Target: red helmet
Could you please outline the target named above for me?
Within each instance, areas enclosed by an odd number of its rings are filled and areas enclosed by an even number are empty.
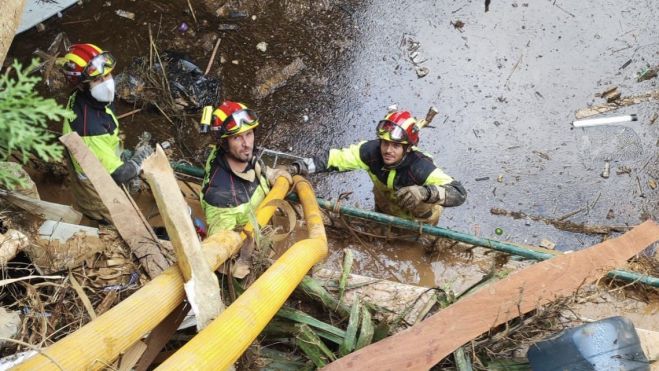
[[[224,138],[240,134],[249,130],[253,129],[259,125],[259,120],[255,113],[245,105],[239,102],[225,101],[215,109],[211,106],[204,107],[201,123],[201,132],[208,132],[208,129],[215,131],[220,138]]]
[[[98,46],[91,44],[74,44],[69,47],[67,54],[62,58],[58,58],[58,62],[68,82],[74,86],[82,82],[88,82],[100,76],[106,76],[112,71],[116,63],[114,58],[109,52],[101,50]]]
[[[407,111],[395,111],[387,114],[378,124],[376,133],[378,138],[384,140],[405,144],[417,145],[419,141],[419,128],[415,118]]]

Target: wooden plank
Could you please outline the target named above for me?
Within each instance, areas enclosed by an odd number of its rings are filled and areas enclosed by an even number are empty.
[[[0,190],[0,196],[6,197],[9,202],[15,206],[35,215],[39,215],[46,219],[54,220],[72,224],[79,224],[82,218],[82,214],[68,205],[62,205],[29,197],[16,192]]]
[[[152,279],[168,267],[169,263],[161,251],[157,241],[153,240],[149,232],[142,223],[138,210],[133,207],[123,192],[104,168],[100,162],[85,144],[77,133],[73,132],[59,138],[80,165],[88,179],[92,182],[99,196],[109,211],[115,226],[119,233],[129,246],[132,252],[137,258],[148,275]]]
[[[0,2],[0,66],[4,61],[8,50],[11,44],[17,29],[19,26],[24,7],[25,0],[4,0]]]
[[[647,221],[621,236],[580,251],[563,255],[532,265],[459,301],[407,330],[364,348],[330,364],[323,370],[361,370],[370,369],[393,370],[427,370],[462,345],[490,329],[550,302],[561,296],[569,295],[586,283],[595,281],[611,269],[624,265],[627,260],[659,239],[659,224],[652,221]]]
[[[146,343],[147,347],[145,351],[135,367],[135,371],[146,371],[156,359],[162,349],[176,331],[178,327],[183,320],[190,309],[188,302],[183,302],[173,311],[157,326],[153,330],[146,339]]]
[[[184,287],[188,301],[191,305],[197,321],[197,330],[199,331],[212,321],[224,308],[220,295],[219,283],[217,277],[206,260],[198,237],[189,213],[189,208],[184,199],[168,159],[162,148],[158,145],[154,154],[143,162],[143,172],[150,186],[169,236],[175,251],[178,265],[185,281]]]

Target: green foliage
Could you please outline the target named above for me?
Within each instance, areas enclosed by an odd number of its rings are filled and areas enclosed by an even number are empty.
[[[38,94],[35,87],[41,78],[32,74],[38,65],[38,60],[34,59],[29,67],[25,68],[17,61],[4,74],[0,75],[0,161],[6,161],[13,153],[19,155],[20,162],[26,163],[31,154],[45,161],[57,160],[61,159],[63,151],[61,146],[56,143],[54,134],[47,130],[47,124],[49,120],[60,120],[67,117],[72,119],[74,115],[52,99],[45,99]],[[15,174],[0,169],[0,187],[12,188],[23,183]]]

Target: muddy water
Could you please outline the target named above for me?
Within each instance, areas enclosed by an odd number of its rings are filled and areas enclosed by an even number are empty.
[[[554,218],[596,203],[570,219],[578,223],[632,225],[657,214],[659,195],[647,185],[652,178],[659,180],[657,140],[659,123],[648,123],[659,107],[657,103],[645,103],[617,110],[619,114],[637,113],[640,121],[615,127],[572,129],[575,110],[601,101],[593,96],[613,84],[626,96],[657,89],[658,79],[637,83],[634,76],[647,64],[656,65],[659,50],[656,0],[563,2],[559,1],[516,2],[493,2],[486,14],[483,2],[404,1],[243,2],[241,7],[257,18],[226,22],[213,15],[220,2],[192,2],[198,21],[196,25],[185,2],[121,1],[85,3],[64,13],[63,17],[46,22],[47,32],[28,31],[16,38],[9,54],[25,61],[36,47],[45,49],[58,31],[66,31],[73,42],[94,42],[113,52],[124,67],[133,57],[148,53],[148,24],[160,48],[186,52],[204,69],[213,44],[205,41],[217,34],[223,39],[211,75],[223,77],[224,98],[245,101],[260,113],[264,126],[260,140],[265,147],[312,156],[329,147],[346,146],[358,140],[373,138],[373,126],[392,102],[421,116],[432,103],[441,110],[432,128],[423,129],[420,146],[434,156],[438,165],[465,185],[469,193],[466,204],[446,211],[440,225],[478,235],[536,244],[542,239],[553,240],[561,250],[579,249],[599,241],[598,237],[559,231],[544,223],[491,215],[489,209],[495,207]],[[466,273],[456,273],[446,260],[425,255],[416,245],[376,244],[367,249],[354,241],[335,241],[328,263],[337,267],[342,246],[356,249],[359,272],[423,285],[440,285],[465,276],[480,276],[483,270],[463,263]],[[135,142],[134,135],[148,128],[158,139],[179,138],[178,154],[187,157],[195,156],[209,139],[197,136],[193,121],[189,121],[178,131],[154,112],[144,112],[124,121],[128,145]],[[319,195],[331,199],[343,192],[353,192],[349,202],[369,209],[372,203],[370,179],[363,173],[312,176]],[[257,73],[267,67],[280,69],[300,57],[307,67],[270,95],[258,101],[252,92]],[[416,62],[430,70],[427,76],[418,79],[408,46],[418,42]],[[219,23],[238,23],[240,31],[217,31]],[[135,21],[119,17],[114,13],[118,8],[136,13]],[[609,179],[600,177],[606,159],[613,161]],[[186,34],[175,30],[182,20],[192,25]],[[256,44],[265,40],[268,45],[266,52],[257,51]],[[632,169],[631,174],[615,175],[624,165]],[[134,107],[119,103],[118,112],[126,112]],[[504,230],[503,236],[494,236],[497,226]],[[57,95],[62,102],[67,94]]]

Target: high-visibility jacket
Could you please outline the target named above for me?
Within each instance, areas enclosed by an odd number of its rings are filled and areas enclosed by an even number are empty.
[[[120,157],[123,147],[122,143],[119,137],[119,124],[113,110],[113,105],[99,102],[90,96],[89,92],[82,92],[76,91],[69,99],[67,107],[75,113],[76,117],[72,120],[65,119],[63,127],[63,135],[74,131],[78,133],[86,145],[99,160],[104,168],[111,174],[124,164]],[[80,179],[85,179],[84,173],[75,159],[71,158],[74,169]]]
[[[250,163],[243,173],[236,173],[232,171],[224,156],[222,149],[214,148],[208,157],[205,168],[205,175],[200,196],[202,208],[205,214],[209,236],[221,230],[232,230],[242,227],[250,221],[250,217],[253,217],[256,209],[270,190],[265,174],[265,168],[260,162]]]
[[[387,213],[409,219],[416,219],[430,216],[417,215],[399,207],[396,199],[395,192],[404,187],[415,185],[435,185],[444,186],[446,193],[446,197],[442,206],[450,207],[462,204],[466,198],[466,192],[462,185],[435,165],[431,157],[415,148],[411,152],[407,153],[401,163],[392,168],[385,165],[380,150],[380,141],[376,140],[365,141],[340,149],[332,149],[323,155],[314,158],[314,164],[317,172],[330,171],[366,170],[373,183],[377,199],[383,199],[388,200]]]

